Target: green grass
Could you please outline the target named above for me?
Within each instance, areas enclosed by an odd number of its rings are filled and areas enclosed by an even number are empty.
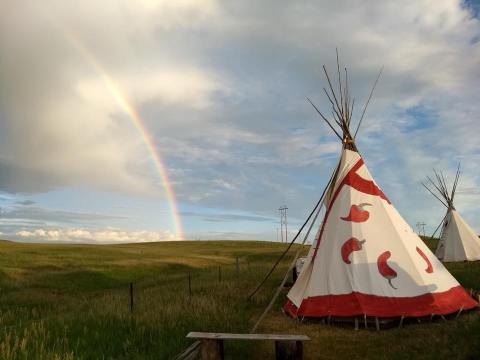
[[[247,241],[189,241],[106,246],[25,244],[0,241],[0,359],[169,359],[190,343],[184,336],[190,331],[248,332],[270,299],[288,264],[289,258],[285,260],[253,301],[246,301],[246,296],[255,286],[284,249],[285,244]],[[469,359],[480,358],[480,315],[478,311],[463,314],[458,320],[439,321],[410,324],[402,328],[379,332],[327,326],[317,322],[301,322],[282,315],[281,306],[285,298],[285,291],[260,327],[259,332],[308,334],[312,339],[305,347],[306,359],[334,359],[338,358],[359,359],[436,359],[440,358]],[[267,342],[226,342],[227,359],[272,358],[273,344]],[[480,289],[480,262],[447,264],[448,269],[467,288]],[[134,282],[134,314],[129,313],[129,282]],[[235,271],[235,258],[240,258],[240,278]],[[192,296],[188,290],[188,273],[192,278]],[[218,277],[218,266],[221,266],[221,282]],[[434,241],[427,242],[431,247],[435,247]]]

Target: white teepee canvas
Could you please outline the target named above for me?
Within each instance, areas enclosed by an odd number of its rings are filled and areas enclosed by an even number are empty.
[[[446,180],[442,172],[433,171],[435,175],[435,181],[427,175],[427,181],[423,185],[430,193],[447,208],[447,213],[441,222],[442,230],[435,255],[441,260],[446,261],[473,261],[480,260],[480,239],[473,229],[467,224],[456,210],[453,201],[455,197],[455,193],[460,175],[460,165],[459,163],[451,191],[448,189]]]
[[[401,216],[373,180],[361,157],[357,152],[344,149],[337,169],[337,175],[324,202],[326,212],[301,273],[287,296],[288,300],[284,308],[290,315],[311,317],[364,315],[382,317],[407,316],[424,316],[434,314],[444,314],[475,307],[476,303],[445,268]]]
[[[446,216],[445,219],[440,241],[435,254],[437,257],[445,262],[464,261],[475,261],[480,260],[480,238],[475,232],[464,220],[456,210],[450,210]]]
[[[317,112],[342,142],[343,146],[340,159],[329,184],[322,204],[325,214],[298,279],[289,291],[284,309],[288,314],[299,317],[352,316],[360,315],[382,317],[415,317],[451,313],[476,307],[478,303],[469,295],[404,220],[372,178],[355,144],[355,138],[378,78],[366,103],[355,132],[350,131],[353,107],[348,88],[348,77],[346,68],[343,81],[337,56],[338,92],[334,90],[328,72],[324,69],[330,91],[324,90],[332,107],[332,116],[330,120],[310,101]]]
[[[460,164],[459,166],[450,192],[448,188],[446,180],[442,172],[434,171],[436,181],[427,176],[428,183],[423,183],[424,187],[438,200],[447,208],[447,212],[441,224],[442,228],[440,239],[435,254],[439,259],[445,262],[466,261],[475,261],[480,260],[480,239],[473,229],[469,226],[456,210],[453,202],[460,174]]]

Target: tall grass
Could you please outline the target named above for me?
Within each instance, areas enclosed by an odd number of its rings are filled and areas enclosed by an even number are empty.
[[[285,244],[245,241],[231,242],[207,241],[127,245],[119,246],[33,245],[0,242],[0,359],[169,359],[190,343],[184,336],[190,331],[247,332],[268,302],[287,266],[289,258],[282,262],[279,269],[252,301],[246,301],[247,294],[255,286],[284,248]],[[308,334],[313,339],[306,347],[306,358],[370,358],[374,359],[405,358],[464,358],[480,356],[480,318],[478,313],[465,314],[456,321],[438,322],[405,326],[401,329],[380,332],[335,328],[317,323],[299,322],[282,315],[280,308],[285,296],[281,297],[259,331],[267,332]],[[273,353],[273,343],[225,342],[227,358],[240,359],[270,358]],[[457,278],[469,287],[480,288],[480,264],[476,263],[447,265]],[[134,282],[134,312],[130,313],[129,282]],[[240,277],[236,273],[235,260],[238,255],[240,262]],[[188,293],[188,273],[192,278],[192,294]],[[221,266],[221,282],[217,277]]]

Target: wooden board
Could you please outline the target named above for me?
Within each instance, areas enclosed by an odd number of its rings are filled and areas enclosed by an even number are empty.
[[[293,335],[271,334],[242,334],[220,333],[194,332],[189,332],[186,338],[201,339],[205,339],[228,340],[263,340],[286,341],[307,341],[311,339],[308,336],[302,335]]]

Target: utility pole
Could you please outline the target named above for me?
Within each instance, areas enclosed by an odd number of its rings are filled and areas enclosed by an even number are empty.
[[[282,244],[283,242],[283,216],[281,212],[280,217],[280,237]]]
[[[287,224],[287,212],[288,208],[284,205],[278,209],[280,212],[280,216],[281,234],[281,238],[283,243],[283,227],[285,227],[285,242],[288,242],[288,234],[287,229],[288,231]]]
[[[417,222],[416,225],[419,236],[423,231],[423,236],[425,236],[425,227],[426,223],[422,222]]]

